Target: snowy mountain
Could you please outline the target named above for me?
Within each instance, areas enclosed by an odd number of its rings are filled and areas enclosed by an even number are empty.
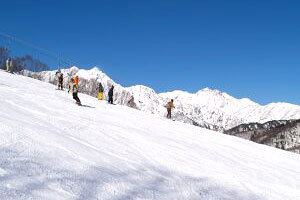
[[[79,94],[84,106],[77,106],[71,96],[67,92],[56,90],[53,85],[19,75],[15,75],[0,71],[0,92],[2,96],[0,100],[0,193],[1,199],[10,200],[40,199],[51,200],[87,200],[98,199],[105,200],[118,199],[123,200],[127,199],[138,200],[144,199],[155,200],[179,200],[183,199],[212,200],[220,199],[225,200],[295,200],[300,199],[300,159],[299,155],[251,142],[246,140],[178,122],[171,121],[161,116],[157,116],[119,105],[110,105],[84,94]],[[131,90],[140,94],[140,100],[157,95],[150,89],[138,86]]]
[[[300,153],[300,120],[273,120],[262,124],[258,123],[242,124],[238,126],[224,132],[225,134],[237,136],[246,139],[262,144],[264,144],[285,150],[290,151],[297,153]]]
[[[112,84],[116,86],[114,96],[116,104],[126,105],[130,97],[133,96],[138,109],[143,111],[161,116],[166,116],[166,111],[165,106],[170,99],[175,99],[175,106],[173,118],[176,120],[219,131],[223,131],[244,123],[248,123],[255,122],[262,123],[273,120],[279,120],[300,119],[300,106],[284,103],[272,103],[265,106],[260,105],[246,98],[241,99],[237,99],[225,93],[207,88],[200,90],[194,94],[183,91],[176,91],[158,94],[152,89],[148,87],[140,85],[129,87],[123,87],[115,82],[104,73],[95,67],[90,70],[79,69],[75,67],[61,70],[65,75],[65,82],[72,76],[78,75],[81,81],[80,88],[82,92],[93,96],[97,96],[97,82],[101,82],[104,86],[106,95],[109,88]],[[22,74],[29,76],[34,77],[47,82],[55,83],[55,71],[40,72],[36,73],[26,71]]]

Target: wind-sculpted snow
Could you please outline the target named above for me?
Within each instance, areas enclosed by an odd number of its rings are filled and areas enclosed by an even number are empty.
[[[126,105],[131,96],[134,96],[137,109],[160,116],[166,116],[166,110],[165,106],[170,99],[175,99],[175,108],[173,114],[175,120],[215,130],[222,131],[229,129],[243,123],[257,122],[262,123],[273,120],[282,120],[296,119],[300,118],[300,107],[298,106],[286,103],[272,103],[265,106],[262,106],[246,98],[241,99],[237,99],[225,93],[219,91],[206,88],[201,90],[194,94],[182,91],[176,91],[158,94],[152,89],[148,87],[140,85],[129,87],[123,87],[114,81],[104,73],[95,67],[90,70],[79,69],[75,67],[61,70],[65,76],[65,84],[67,80],[76,75],[80,78],[80,91],[87,94],[97,97],[97,86],[98,82],[102,83],[105,89],[104,98],[107,99],[107,93],[111,85],[116,85],[114,97],[116,104]],[[24,75],[33,77],[46,82],[50,82],[56,84],[55,71],[40,72],[36,73],[25,71]]]
[[[26,200],[30,199],[61,200],[93,200],[97,199],[106,200],[139,200],[143,199],[156,200],[160,199],[165,200],[214,200],[218,199],[227,200],[295,200],[300,199],[300,158],[298,154],[287,152],[241,139],[182,123],[169,120],[161,116],[150,114],[123,106],[117,105],[110,105],[103,101],[99,101],[95,98],[79,93],[83,106],[77,106],[74,102],[71,95],[64,91],[55,90],[55,86],[23,76],[15,75],[0,71],[0,198],[7,200]],[[153,91],[143,88],[151,96]],[[138,87],[131,90],[138,92]],[[140,100],[146,98],[141,95]]]

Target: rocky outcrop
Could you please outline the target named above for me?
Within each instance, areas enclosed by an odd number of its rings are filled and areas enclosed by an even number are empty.
[[[300,119],[296,120],[275,120],[261,124],[257,123],[243,124],[228,130],[223,133],[236,136],[258,143],[267,145],[281,149],[294,152],[296,153],[300,153]]]

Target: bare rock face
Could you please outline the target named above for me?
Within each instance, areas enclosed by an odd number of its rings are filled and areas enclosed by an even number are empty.
[[[294,152],[300,154],[300,119],[296,120],[275,120],[267,122],[263,124],[258,123],[242,124],[224,132],[225,134],[237,136],[246,139],[250,140],[257,143],[264,144],[281,149]]]

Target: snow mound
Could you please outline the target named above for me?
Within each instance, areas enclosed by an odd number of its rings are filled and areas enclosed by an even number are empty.
[[[83,199],[99,199],[103,200],[114,199],[161,199],[166,200],[193,199],[214,200],[218,199],[227,200],[293,200],[300,199],[300,155],[257,144],[238,138],[222,134],[179,122],[175,122],[164,118],[119,105],[109,105],[104,102],[83,94],[78,94],[84,106],[77,106],[68,92],[55,90],[55,86],[26,77],[15,75],[0,71],[0,92],[2,96],[0,100],[0,193],[1,199],[12,200],[19,199]],[[148,89],[136,86],[133,90],[138,89]]]

